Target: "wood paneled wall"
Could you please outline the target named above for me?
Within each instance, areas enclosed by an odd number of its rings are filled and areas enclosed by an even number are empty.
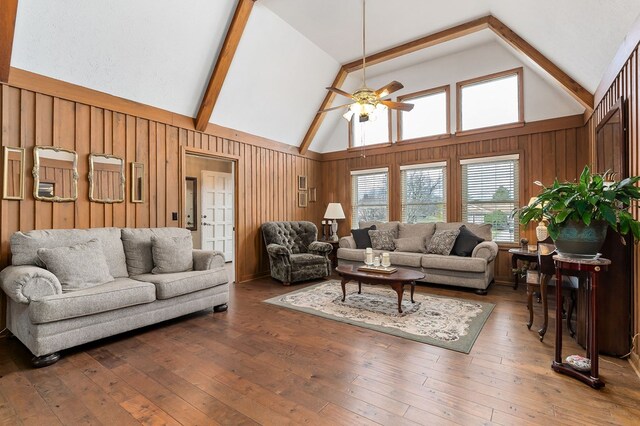
[[[520,128],[459,137],[454,136],[437,141],[404,145],[400,143],[385,149],[375,148],[363,151],[344,151],[337,153],[326,154],[322,166],[322,185],[323,199],[327,202],[340,202],[345,210],[346,223],[340,225],[340,235],[347,235],[351,226],[351,189],[350,170],[389,166],[390,220],[400,220],[401,215],[400,188],[400,165],[426,162],[448,161],[448,179],[449,190],[447,199],[448,221],[459,221],[461,217],[459,160],[465,158],[520,153],[520,204],[524,205],[537,191],[534,181],[538,180],[548,185],[557,177],[562,180],[574,180],[588,161],[588,153],[584,146],[582,118],[578,116],[532,123]],[[500,244],[500,251],[496,264],[496,282],[511,282],[511,265],[508,250],[515,244]],[[531,224],[520,232],[531,241],[535,241],[535,225]]]
[[[640,50],[637,45],[610,87],[595,109],[593,114],[586,124],[586,135],[589,143],[591,164],[595,164],[596,157],[595,140],[595,129],[598,124],[620,97],[624,99],[627,128],[627,141],[629,150],[628,165],[630,175],[635,176],[640,175],[640,98],[639,86],[640,74],[638,68],[640,60]],[[634,248],[633,262],[634,266],[634,334],[640,333],[640,250],[637,243]],[[632,360],[640,372],[640,342],[637,338],[635,350]],[[640,212],[639,208],[633,208],[632,213],[635,219],[640,220]]]
[[[2,84],[0,91],[1,146],[26,147],[25,199],[21,201],[5,200],[0,201],[0,268],[10,263],[9,237],[18,230],[59,228],[120,227],[149,227],[178,226],[179,222],[172,219],[172,212],[179,212],[179,174],[181,147],[189,147],[206,153],[232,156],[238,163],[238,210],[236,227],[238,272],[239,283],[268,273],[269,266],[259,231],[260,223],[271,220],[310,220],[319,223],[321,199],[306,209],[297,206],[297,175],[306,175],[310,186],[319,186],[320,161],[289,153],[284,145],[280,151],[274,144],[266,147],[183,128],[119,112]],[[32,149],[35,145],[58,146],[78,152],[78,201],[66,203],[55,203],[33,200]],[[116,204],[90,203],[88,196],[88,155],[93,152],[117,155],[125,159],[127,178],[125,202]],[[132,161],[145,163],[145,201],[139,204],[130,203],[129,166]],[[4,314],[0,311],[0,329],[4,323]]]

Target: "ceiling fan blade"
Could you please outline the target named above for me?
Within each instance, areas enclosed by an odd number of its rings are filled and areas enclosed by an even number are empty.
[[[342,105],[333,107],[318,111],[318,113],[322,113],[332,111],[338,109],[347,107],[351,105],[352,104],[344,104],[346,105]]]
[[[326,89],[333,92],[349,98],[352,99],[352,95],[347,92],[342,90],[338,88],[332,87],[327,87]]]
[[[398,90],[402,89],[404,86],[400,83],[396,81],[392,81],[392,82],[384,86],[376,91],[375,93],[378,98],[382,98],[387,96],[392,93],[396,92]]]
[[[386,100],[382,100],[381,103],[391,109],[398,110],[406,111],[407,112],[412,110],[414,106],[413,104],[399,102],[395,102]]]

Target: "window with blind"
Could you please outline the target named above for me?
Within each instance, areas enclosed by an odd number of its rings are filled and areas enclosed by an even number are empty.
[[[450,133],[449,124],[449,85],[437,88],[431,89],[398,97],[398,102],[407,102],[413,104],[414,108],[408,112],[400,112],[399,117],[399,140],[408,140],[446,134]]]
[[[518,154],[504,156],[461,160],[462,188],[462,220],[471,223],[492,223],[493,240],[501,242],[517,242],[519,238],[519,228],[518,219],[511,216],[512,211],[519,206],[519,158]]]
[[[411,223],[446,221],[446,162],[415,165],[401,166],[401,192],[402,214],[402,222]]]
[[[389,210],[388,201],[388,168],[382,168],[376,169],[351,172],[352,186],[352,226],[357,228],[359,221],[388,221],[388,214]]]
[[[389,112],[381,111],[376,111],[375,117],[365,122],[359,122],[357,115],[354,115],[349,123],[350,133],[350,147],[356,147],[385,143],[390,143],[391,139],[390,122]]]

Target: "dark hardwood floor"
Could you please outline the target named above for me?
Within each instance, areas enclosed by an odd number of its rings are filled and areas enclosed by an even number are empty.
[[[150,424],[344,424],[436,425],[443,424],[637,424],[640,417],[640,380],[626,361],[604,357],[600,369],[607,386],[600,392],[551,371],[554,335],[552,326],[542,344],[533,328],[538,328],[542,307],[536,305],[536,324],[528,331],[524,289],[493,285],[486,297],[445,288],[418,286],[417,291],[493,302],[497,304],[470,354],[466,355],[263,303],[264,299],[300,288],[306,284],[286,288],[267,278],[235,286],[227,313],[204,312],[66,351],[58,363],[43,369],[31,369],[29,352],[14,338],[0,340],[0,421],[4,424],[103,424],[107,425]],[[566,333],[565,354],[583,352]]]

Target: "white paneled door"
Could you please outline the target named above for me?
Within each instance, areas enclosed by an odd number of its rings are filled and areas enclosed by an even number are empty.
[[[233,261],[234,220],[233,207],[234,203],[233,199],[234,189],[232,174],[226,173],[207,171],[202,171],[201,200],[201,245],[203,250],[215,250],[223,252],[227,262]]]

